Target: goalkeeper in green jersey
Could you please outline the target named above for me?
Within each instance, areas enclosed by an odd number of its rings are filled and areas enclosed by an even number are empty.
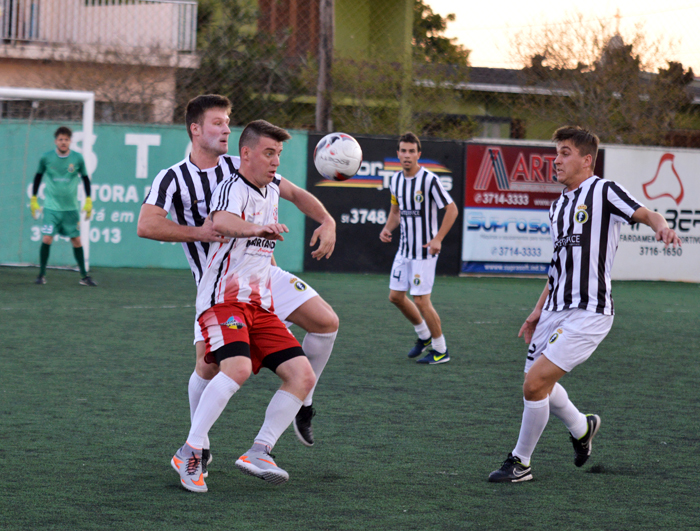
[[[40,272],[35,284],[46,284],[45,276],[51,244],[56,233],[70,238],[75,258],[79,267],[81,276],[80,285],[97,286],[92,278],[87,274],[83,249],[80,237],[80,208],[77,196],[78,185],[81,179],[84,185],[86,198],[83,209],[88,220],[92,213],[92,205],[90,183],[82,154],[70,151],[72,132],[68,127],[59,127],[54,134],[56,149],[45,153],[41,158],[34,182],[30,205],[32,216],[36,219],[41,208],[38,202],[37,196],[42,177],[46,175],[44,218],[41,230],[43,235],[40,253]]]

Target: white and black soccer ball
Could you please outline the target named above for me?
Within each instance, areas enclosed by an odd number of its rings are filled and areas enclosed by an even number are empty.
[[[339,181],[343,181],[349,179],[355,175],[360,168],[363,156],[361,147],[355,138],[345,133],[335,132],[324,136],[318,143],[314,152],[314,163],[317,170],[324,178]]]

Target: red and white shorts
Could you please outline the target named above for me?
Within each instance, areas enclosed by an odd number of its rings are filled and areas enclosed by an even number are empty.
[[[276,266],[271,266],[271,288],[274,306],[274,312],[284,323],[287,327],[291,327],[293,323],[287,321],[287,317],[303,304],[312,298],[318,296],[318,293],[310,286],[297,276],[283,270]],[[193,344],[204,340],[198,320],[194,320],[194,339]]]
[[[222,303],[214,306],[205,311],[198,319],[206,345],[206,351],[205,362],[210,363],[216,363],[216,359],[212,354],[225,345],[237,342],[244,342],[250,344],[250,352],[253,371],[256,375],[263,365],[263,361],[268,355],[292,348],[301,348],[299,343],[293,335],[275,314],[269,312],[259,307],[244,303]]]

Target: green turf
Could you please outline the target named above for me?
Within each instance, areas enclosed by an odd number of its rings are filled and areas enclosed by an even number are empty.
[[[700,286],[689,284],[631,282],[614,284],[617,318],[610,334],[589,361],[561,381],[582,411],[600,413],[603,422],[590,461],[581,470],[573,466],[573,452],[564,426],[553,418],[533,457],[533,481],[517,485],[490,484],[485,479],[515,445],[522,411],[521,385],[525,346],[516,334],[544,286],[543,280],[439,278],[432,298],[441,318],[453,361],[440,366],[419,366],[404,357],[415,339],[411,327],[388,301],[387,276],[308,274],[302,276],[333,305],[342,322],[334,353],[316,391],[315,448],[304,448],[289,429],[274,450],[278,463],[290,473],[290,482],[277,488],[238,472],[233,461],[249,446],[262,421],[266,405],[278,382],[268,371],[253,378],[235,396],[211,432],[213,456],[206,495],[181,490],[168,461],[187,436],[189,415],[186,387],[193,365],[192,333],[194,285],[187,271],[104,269],[91,272],[99,287],[79,287],[76,272],[49,270],[45,287],[33,285],[36,269],[0,268],[0,460],[3,464],[0,497],[0,530],[299,530],[606,529],[687,529],[700,527],[700,483],[695,465],[700,445],[699,366]]]

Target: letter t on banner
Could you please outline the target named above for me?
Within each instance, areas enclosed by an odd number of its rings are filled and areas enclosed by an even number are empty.
[[[133,145],[137,146],[136,166],[136,178],[145,179],[149,177],[148,172],[148,150],[149,146],[160,146],[161,142],[161,135],[147,134],[125,134],[125,145]]]

